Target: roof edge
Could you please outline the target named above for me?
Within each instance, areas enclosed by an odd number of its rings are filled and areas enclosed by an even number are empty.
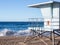
[[[60,3],[60,2],[56,1],[48,1],[48,2],[36,3],[38,4],[27,5],[29,7],[41,5],[47,4],[56,3]]]

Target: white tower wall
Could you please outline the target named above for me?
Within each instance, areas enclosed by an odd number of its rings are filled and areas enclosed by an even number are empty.
[[[60,23],[59,22],[60,18],[59,20],[60,13],[59,15],[60,9],[60,4],[58,3],[54,3],[53,6],[53,14],[52,25],[53,27],[51,28],[55,29],[59,29],[60,26],[59,25]]]
[[[60,4],[58,3],[53,3],[52,5],[50,4],[45,5],[40,7],[41,13],[44,19],[44,26],[45,30],[46,30],[50,31],[52,27],[52,29],[59,29],[60,25],[59,27],[60,21],[59,23],[60,17],[59,19],[60,13],[59,14],[60,10]],[[48,26],[48,22],[49,20],[49,24]]]
[[[51,29],[51,17],[52,19],[51,12],[51,5],[49,3],[48,5],[44,5],[40,7],[41,13],[44,19],[44,30],[46,30],[50,31]],[[47,21],[50,21],[50,25],[47,24]]]

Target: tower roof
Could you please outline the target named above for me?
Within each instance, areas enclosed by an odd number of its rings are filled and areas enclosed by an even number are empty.
[[[56,1],[48,1],[48,2],[36,3],[38,4],[27,5],[30,7],[39,8],[39,6],[50,4],[56,3],[60,3],[60,2]]]

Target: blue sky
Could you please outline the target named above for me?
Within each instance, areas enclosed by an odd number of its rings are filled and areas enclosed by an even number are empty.
[[[28,19],[29,18],[38,18],[42,17],[41,12],[40,14],[40,9],[30,8],[26,5],[28,5],[42,2],[48,1],[50,0],[0,0],[0,21],[22,21],[23,19],[23,21]],[[56,0],[58,1],[60,0]]]

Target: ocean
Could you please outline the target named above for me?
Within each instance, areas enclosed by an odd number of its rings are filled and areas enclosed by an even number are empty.
[[[29,28],[27,27],[38,27],[36,26],[41,27],[45,26],[44,25],[44,22],[0,22],[0,30],[7,29],[18,31],[19,30],[25,30]]]
[[[44,26],[44,22],[0,22],[0,36],[20,36],[24,35],[22,36],[30,34],[30,30],[27,28],[32,27],[43,27]]]

